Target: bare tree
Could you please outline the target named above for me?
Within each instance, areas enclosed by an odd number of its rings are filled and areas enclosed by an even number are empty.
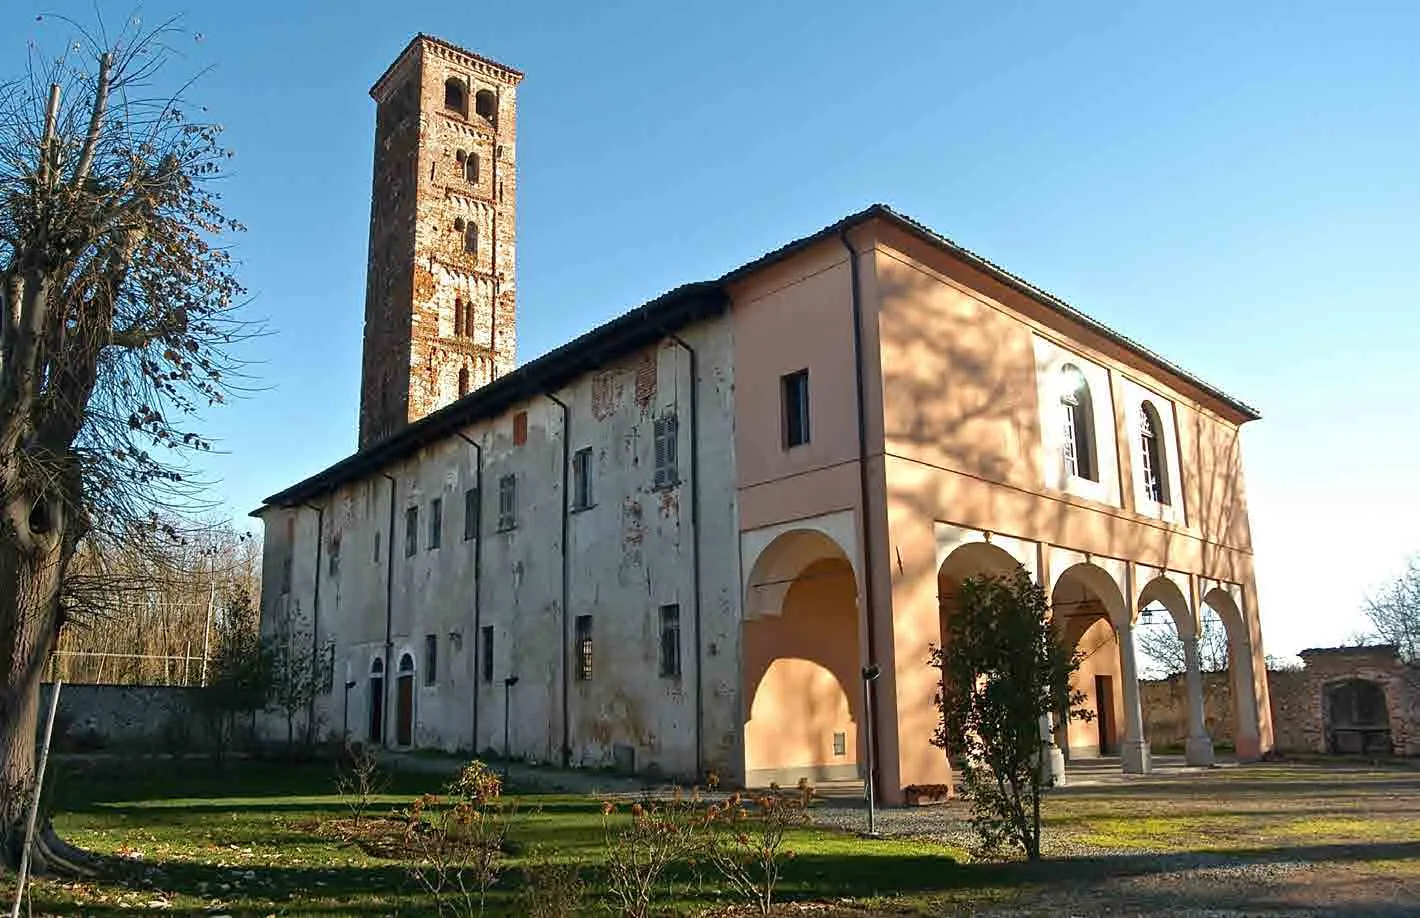
[[[22,843],[15,830],[33,786],[40,674],[72,609],[63,593],[81,544],[150,543],[160,534],[175,535],[164,511],[191,506],[200,485],[191,476],[190,455],[210,445],[192,426],[200,410],[226,400],[238,365],[230,346],[248,331],[235,315],[242,292],[220,237],[241,227],[224,216],[212,184],[228,154],[218,144],[219,127],[193,121],[180,99],[156,91],[155,83],[179,34],[171,25],[148,31],[132,22],[113,40],[65,21],[76,37],[58,57],[46,56],[32,44],[25,76],[0,86],[0,855],[15,863]],[[46,827],[33,852],[39,870],[82,871],[85,858]]]
[[[1375,596],[1365,600],[1364,611],[1373,631],[1364,637],[1368,643],[1383,643],[1396,645],[1402,659],[1413,662],[1420,661],[1420,556],[1413,556],[1407,563],[1406,569]]]
[[[1161,622],[1150,622],[1135,630],[1136,645],[1145,667],[1151,675],[1161,677],[1184,674],[1186,667],[1184,644],[1166,611]],[[1200,670],[1204,672],[1222,672],[1228,669],[1229,659],[1228,640],[1225,628],[1215,612],[1205,609],[1200,618],[1198,646]]]

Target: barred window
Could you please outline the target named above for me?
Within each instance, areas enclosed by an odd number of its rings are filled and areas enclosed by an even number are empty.
[[[516,528],[517,523],[516,512],[516,500],[517,480],[515,475],[508,474],[501,477],[499,483],[499,508],[498,525],[499,531],[506,531]]]
[[[584,681],[592,679],[593,669],[593,654],[592,615],[578,615],[575,621],[575,641],[577,656],[577,663],[576,676],[578,680]]]
[[[479,529],[480,496],[477,488],[471,488],[464,491],[464,522],[463,537],[465,541],[477,538]]]
[[[428,549],[436,549],[440,547],[442,534],[442,498],[436,498],[431,501],[428,540]]]
[[[584,510],[592,507],[592,451],[590,447],[578,450],[573,457],[573,497],[572,510]]]
[[[660,606],[659,612],[660,634],[660,676],[664,678],[679,678],[681,674],[680,619],[680,610],[677,603]]]
[[[409,507],[406,512],[406,530],[405,551],[406,557],[411,557],[417,552],[418,534],[418,507]]]
[[[677,443],[678,421],[675,414],[669,414],[654,420],[655,474],[654,481],[655,487],[670,487],[679,483],[677,467]]]

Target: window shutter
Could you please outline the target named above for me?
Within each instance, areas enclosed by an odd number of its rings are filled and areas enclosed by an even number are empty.
[[[654,425],[655,457],[655,486],[660,487],[674,486],[678,481],[677,466],[677,434],[678,424],[676,415],[669,415],[655,420]]]

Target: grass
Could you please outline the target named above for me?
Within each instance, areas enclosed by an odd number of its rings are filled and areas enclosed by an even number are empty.
[[[1045,864],[973,864],[963,851],[942,839],[960,840],[964,808],[956,802],[936,812],[953,830],[933,839],[863,840],[849,834],[816,827],[794,832],[789,843],[797,856],[786,863],[780,899],[834,903],[848,914],[946,914],[1051,900],[1059,891],[1172,869],[1162,857],[1203,854],[1264,863],[1319,861],[1363,891],[1378,884],[1420,886],[1420,773],[1355,766],[1268,765],[1057,791],[1045,807],[1047,852],[1056,856]],[[34,915],[194,914],[263,915],[433,915],[433,903],[398,861],[371,855],[317,831],[320,821],[348,815],[334,788],[333,766],[243,762],[217,767],[202,759],[61,764],[52,781],[57,829],[71,842],[104,856],[100,878],[80,884],[41,879],[32,890]],[[519,914],[520,873],[540,850],[581,868],[594,893],[602,898],[603,826],[599,801],[577,795],[517,793],[523,815],[513,835],[512,868],[490,902],[492,914]],[[445,777],[398,772],[373,811],[399,810],[420,793],[437,791]],[[682,872],[667,907],[685,915],[725,905],[730,901]],[[8,905],[11,888],[0,878],[0,904]]]

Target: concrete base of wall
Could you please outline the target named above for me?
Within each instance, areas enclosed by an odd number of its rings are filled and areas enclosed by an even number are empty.
[[[1127,741],[1123,743],[1121,750],[1122,769],[1125,774],[1148,774],[1151,770],[1151,758],[1149,745],[1147,741]]]
[[[1205,735],[1204,736],[1190,737],[1185,742],[1185,755],[1187,764],[1193,766],[1212,766],[1215,761],[1214,751],[1211,739]]]
[[[796,767],[765,769],[751,769],[746,772],[746,787],[767,787],[772,784],[777,784],[782,787],[791,787],[797,784],[802,777],[813,783],[853,781],[862,779],[856,762],[838,765],[815,765]]]

